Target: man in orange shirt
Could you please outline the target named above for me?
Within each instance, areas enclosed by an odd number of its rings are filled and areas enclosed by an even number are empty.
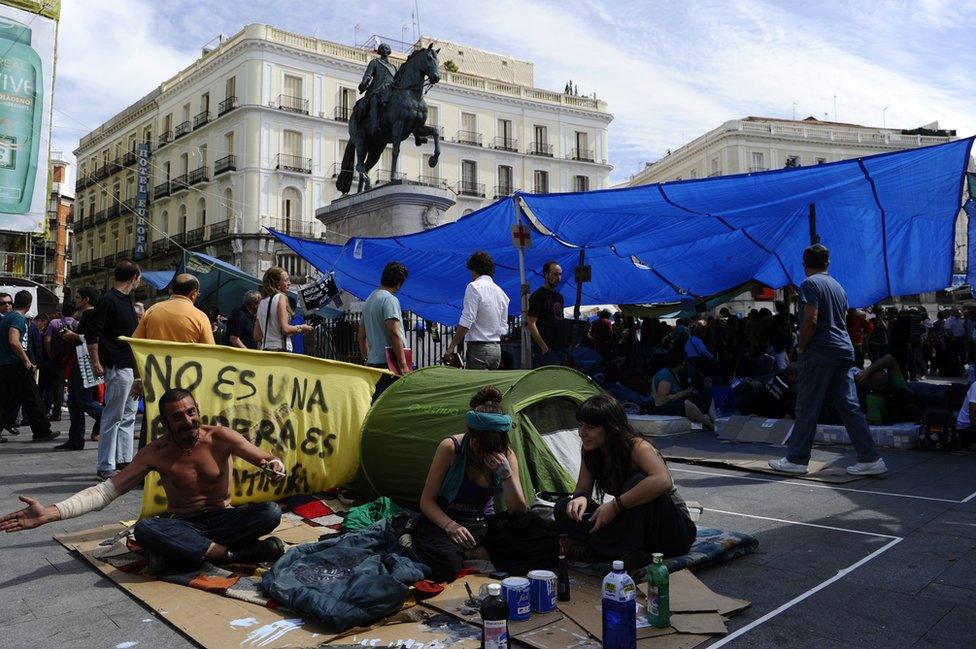
[[[134,338],[150,339],[189,343],[215,344],[212,327],[206,314],[193,305],[200,292],[200,285],[198,279],[192,275],[185,273],[176,276],[171,285],[172,295],[168,300],[154,304],[146,312],[133,334]]]

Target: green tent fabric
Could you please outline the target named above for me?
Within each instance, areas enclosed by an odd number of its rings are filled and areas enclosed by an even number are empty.
[[[531,504],[535,493],[545,491],[572,491],[577,475],[569,475],[542,438],[547,432],[576,427],[575,406],[601,391],[600,387],[586,376],[567,367],[546,367],[534,370],[492,371],[464,370],[443,366],[433,366],[408,374],[391,385],[377,400],[366,417],[361,434],[361,471],[357,486],[377,496],[387,496],[403,505],[416,505],[419,501],[429,465],[437,445],[444,437],[465,432],[465,417],[471,397],[484,385],[493,385],[503,393],[503,405],[516,424],[509,440],[519,460],[519,478],[527,500]]]

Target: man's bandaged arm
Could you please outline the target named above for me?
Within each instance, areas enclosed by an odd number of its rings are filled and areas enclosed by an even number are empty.
[[[94,511],[101,510],[118,497],[119,493],[111,480],[105,480],[99,484],[88,488],[54,505],[58,511],[62,520],[76,517]]]

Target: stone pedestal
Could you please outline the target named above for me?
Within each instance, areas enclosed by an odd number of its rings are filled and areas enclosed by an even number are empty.
[[[445,188],[405,183],[388,183],[363,193],[350,194],[334,200],[329,205],[316,209],[316,216],[326,228],[324,239],[331,243],[345,243],[350,237],[381,237],[398,236],[422,231],[440,225],[443,214],[455,203],[453,194]]]

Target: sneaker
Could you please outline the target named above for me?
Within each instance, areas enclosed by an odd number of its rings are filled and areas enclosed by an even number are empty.
[[[61,451],[72,451],[83,450],[83,447],[76,446],[69,441],[59,445],[54,446],[52,450]]]
[[[859,462],[851,466],[847,467],[847,473],[851,475],[866,476],[876,476],[885,474],[887,471],[887,467],[883,459],[881,458],[873,462],[865,463]]]
[[[228,557],[228,561],[234,563],[256,564],[257,563],[271,563],[276,561],[284,554],[285,550],[284,543],[278,538],[272,536],[230,552]]]
[[[96,477],[98,481],[102,481],[111,479],[116,475],[116,471],[114,470],[103,471],[99,470],[101,471],[97,471]]]
[[[808,469],[806,465],[796,464],[791,462],[786,458],[784,457],[768,461],[769,467],[776,471],[789,474],[802,475],[807,473]]]
[[[50,431],[45,435],[32,437],[31,441],[33,442],[48,441],[59,437],[61,433],[58,431]]]
[[[14,436],[19,436],[20,432],[14,427],[8,427],[4,429],[6,433],[7,433]]]

